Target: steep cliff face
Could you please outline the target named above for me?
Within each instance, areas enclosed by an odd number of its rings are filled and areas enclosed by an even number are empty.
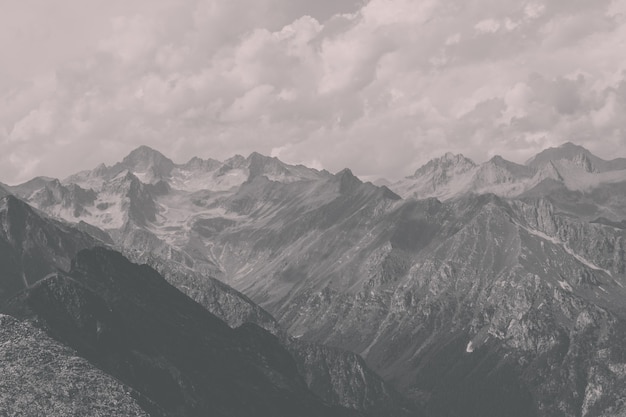
[[[34,204],[43,210],[56,212],[60,214],[63,213],[69,216],[79,217],[87,214],[86,207],[93,204],[96,199],[96,193],[92,190],[86,190],[75,184],[70,184],[67,186],[62,185],[57,179],[48,182],[41,188],[32,193],[31,195],[21,194],[21,196],[26,197]]]
[[[306,342],[293,338],[289,338],[286,343],[288,349],[295,358],[300,373],[304,378],[308,387],[321,398],[332,404],[340,404],[349,408],[363,411],[374,416],[418,416],[425,415],[389,386],[386,382],[369,368],[361,357],[351,352],[314,343]]]
[[[411,176],[390,186],[402,196],[414,198],[426,198],[433,197],[445,199],[455,195],[471,186],[471,179],[478,167],[474,162],[460,154],[456,155],[451,153],[447,153],[443,156],[432,160],[420,168]]]
[[[149,415],[141,405],[148,402],[136,391],[100,370],[68,348],[51,338],[41,330],[7,315],[0,315],[0,371],[2,375],[0,382],[0,407],[4,415],[55,416],[69,415],[145,416]]]
[[[263,328],[273,334],[282,338],[284,334],[277,322],[269,313],[256,304],[246,296],[207,274],[200,272],[174,261],[169,261],[161,257],[148,255],[144,252],[135,252],[127,250],[123,253],[132,261],[139,264],[146,264],[158,271],[168,282],[212,313],[221,319],[231,327],[236,328],[246,323],[253,323]]]
[[[18,292],[51,273],[69,268],[71,260],[79,250],[102,244],[101,242],[87,234],[53,220],[43,218],[25,203],[9,194],[0,200],[0,303]]]

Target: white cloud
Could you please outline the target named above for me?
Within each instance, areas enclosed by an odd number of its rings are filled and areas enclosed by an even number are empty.
[[[274,91],[274,87],[270,85],[259,85],[248,91],[242,96],[237,98],[229,107],[225,109],[220,120],[227,122],[233,122],[244,121],[251,118],[258,118],[264,116],[265,111],[268,107],[272,99],[272,94]]]
[[[535,19],[539,17],[544,13],[546,8],[544,4],[538,3],[529,3],[524,6],[524,13],[527,18],[531,19]]]
[[[113,32],[111,36],[101,41],[99,46],[102,51],[115,55],[125,62],[144,58],[156,45],[156,25],[154,21],[143,16],[135,16],[129,17],[121,16],[114,18],[112,24],[113,28]]]
[[[616,52],[623,49],[626,30],[623,0],[531,2],[472,0],[468,1],[354,0],[308,2],[301,0],[218,1],[214,0],[158,1],[160,11],[123,5],[119,0],[101,20],[90,14],[85,21],[96,22],[91,38],[63,55],[73,60],[52,59],[38,77],[29,76],[0,91],[0,142],[5,156],[0,158],[0,181],[17,181],[35,169],[42,174],[61,176],[105,162],[112,164],[137,144],[149,144],[182,161],[194,155],[222,158],[256,151],[275,154],[291,162],[314,162],[332,171],[348,166],[361,175],[400,177],[442,150],[456,150],[481,161],[486,149],[522,161],[544,146],[575,139],[606,157],[612,154],[602,141],[626,150],[625,81],[626,57]]]
[[[9,141],[21,141],[42,140],[41,136],[46,136],[50,134],[55,123],[53,111],[45,105],[32,110],[23,118],[16,123],[9,134]]]
[[[461,40],[461,35],[460,33],[456,33],[454,34],[449,36],[445,41],[445,45],[453,45],[458,44]]]
[[[494,33],[498,31],[500,29],[501,25],[497,20],[493,19],[486,19],[477,23],[474,27],[478,32],[487,33]]]
[[[591,112],[591,118],[593,123],[596,127],[603,128],[609,126],[611,123],[616,121],[618,103],[617,102],[617,98],[615,92],[610,92],[603,106],[599,109]]]

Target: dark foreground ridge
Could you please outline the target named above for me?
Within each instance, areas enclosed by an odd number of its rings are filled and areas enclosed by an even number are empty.
[[[80,251],[69,273],[55,275],[39,282],[9,302],[4,311],[19,318],[36,320],[55,338],[70,346],[99,367],[141,393],[140,404],[152,415],[217,416],[358,416],[358,413],[325,404],[308,390],[288,352],[279,344],[278,339],[255,325],[249,324],[232,329],[170,285],[150,267],[133,265],[118,253],[102,248]]]

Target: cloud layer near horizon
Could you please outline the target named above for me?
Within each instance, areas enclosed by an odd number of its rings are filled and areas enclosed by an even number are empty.
[[[112,2],[60,0],[55,13],[47,12],[43,0],[9,1],[9,12],[0,22],[7,33],[0,45],[3,55],[13,59],[0,74],[0,181],[15,183],[37,175],[62,176],[106,162],[115,162],[137,145],[148,144],[181,163],[194,155],[221,159],[254,151],[334,171],[349,166],[357,175],[394,178],[409,174],[430,158],[451,150],[481,161],[498,154],[520,163],[542,149],[572,140],[603,157],[626,156],[626,12],[626,0],[541,0],[525,2],[506,0],[373,0],[362,2],[353,0],[308,2],[303,0],[213,0]]]

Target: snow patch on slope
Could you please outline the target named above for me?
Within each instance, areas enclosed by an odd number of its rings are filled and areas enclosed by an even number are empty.
[[[608,270],[605,269],[598,266],[576,253],[565,243],[554,237],[552,237],[542,232],[517,224],[518,227],[522,228],[529,233],[533,235],[537,236],[554,244],[562,248],[563,250],[583,264],[591,269],[603,272],[612,277],[612,273]]]
[[[219,176],[216,170],[208,171],[189,170],[180,168],[177,168],[172,171],[172,175],[169,181],[172,188],[185,191],[194,192],[202,190],[221,191],[225,191],[241,185],[247,180],[249,174],[245,169],[232,169]]]

